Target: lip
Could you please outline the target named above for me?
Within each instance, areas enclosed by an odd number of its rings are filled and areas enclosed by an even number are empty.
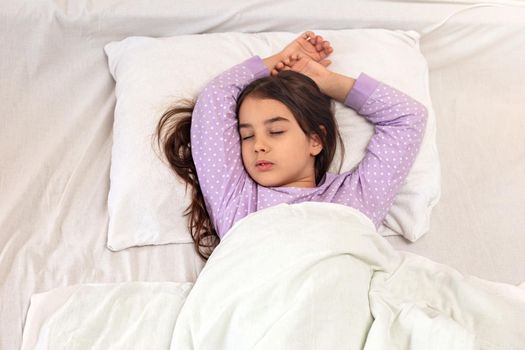
[[[263,164],[256,164],[256,168],[260,171],[267,171],[272,169],[273,165],[274,164],[267,162],[269,163],[257,162]]]
[[[257,161],[256,162],[256,166],[258,166],[262,163],[266,163],[273,164],[272,162],[265,160],[259,160]]]

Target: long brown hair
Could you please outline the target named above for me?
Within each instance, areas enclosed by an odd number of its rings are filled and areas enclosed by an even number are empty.
[[[318,135],[323,146],[322,151],[315,157],[315,177],[317,186],[328,170],[336,152],[337,141],[339,141],[341,150],[341,160],[339,172],[342,166],[345,150],[334,113],[333,102],[331,98],[323,94],[315,82],[306,75],[290,70],[285,70],[274,76],[267,76],[254,80],[241,91],[236,101],[236,113],[237,119],[241,104],[247,96],[277,100],[286,105],[293,114],[306,136]],[[184,212],[184,216],[189,216],[188,227],[193,239],[196,251],[206,261],[220,241],[220,239],[207,211],[202,191],[200,187],[196,170],[191,151],[191,136],[190,131],[192,115],[196,99],[183,99],[174,106],[165,111],[158,123],[154,136],[171,169],[186,182],[186,191],[189,184],[192,188],[192,198],[191,203]]]

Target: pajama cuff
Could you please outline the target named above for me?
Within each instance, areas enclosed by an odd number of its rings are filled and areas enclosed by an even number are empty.
[[[362,72],[355,81],[353,86],[349,92],[345,99],[344,104],[352,108],[357,111],[359,111],[380,83],[380,82]]]
[[[245,67],[249,69],[254,75],[256,79],[270,75],[270,71],[269,70],[264,63],[260,56],[256,55],[255,55],[245,61],[244,62]]]

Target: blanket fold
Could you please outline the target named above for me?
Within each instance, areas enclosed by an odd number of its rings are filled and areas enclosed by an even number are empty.
[[[453,269],[414,254],[394,250],[387,241],[376,232],[372,222],[356,209],[335,203],[305,202],[297,204],[282,204],[253,213],[236,223],[217,247],[199,276],[179,314],[172,338],[171,349],[323,349],[340,348],[373,350],[378,349],[525,349],[525,339],[522,332],[525,321],[525,291],[515,286],[485,281],[461,274]]]
[[[462,274],[452,268],[411,253],[394,250],[386,240],[376,232],[372,221],[358,210],[339,204],[316,202],[304,202],[297,204],[282,204],[252,213],[235,224],[214,251],[195,282],[137,282],[75,285],[33,295],[24,334],[22,349],[142,349],[146,348],[188,350],[227,349],[353,349],[376,350],[394,349],[435,350],[497,349],[512,350],[525,349],[525,289],[502,283],[491,282]]]

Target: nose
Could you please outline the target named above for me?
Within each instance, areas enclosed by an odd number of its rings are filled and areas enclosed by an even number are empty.
[[[255,143],[254,146],[256,152],[268,152],[269,148],[269,147],[267,144],[262,138],[258,138]]]

